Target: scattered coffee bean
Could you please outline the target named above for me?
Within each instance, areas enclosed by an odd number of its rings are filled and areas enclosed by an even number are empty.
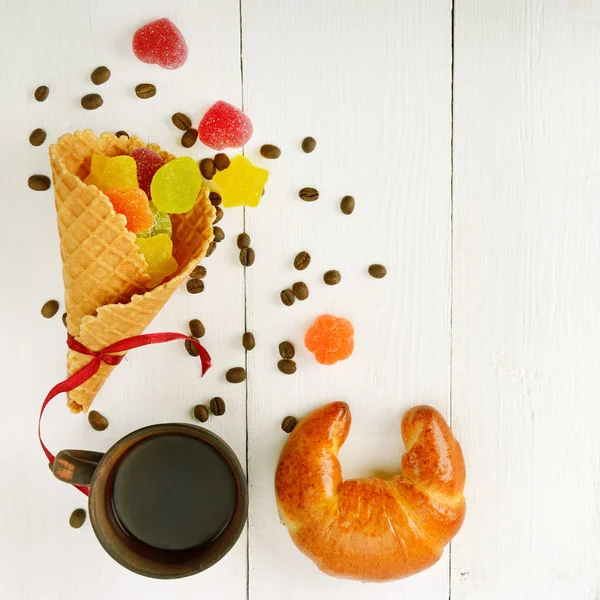
[[[185,148],[191,148],[196,142],[198,137],[198,133],[197,129],[193,128],[189,128],[182,136],[181,141],[181,145]]]
[[[127,134],[129,133],[123,130],[120,130],[115,133],[115,134],[117,138],[124,136],[127,138],[131,137]]]
[[[206,275],[207,272],[205,266],[201,265],[196,266],[190,274],[190,278],[203,279]]]
[[[49,88],[46,86],[40,86],[35,90],[34,95],[35,99],[39,102],[42,102],[46,100],[49,94]]]
[[[62,316],[62,320],[63,324],[65,327],[66,328],[68,327],[67,322],[67,314],[65,311]]]
[[[301,301],[306,300],[309,296],[309,290],[307,286],[304,282],[297,282],[292,285],[292,291],[294,295],[297,299]]]
[[[215,397],[210,400],[210,409],[214,416],[221,416],[225,414],[226,408],[225,401],[219,397]]]
[[[90,425],[94,430],[98,431],[102,431],[106,430],[109,424],[108,420],[103,415],[96,411],[93,410],[88,413],[88,421]]]
[[[281,291],[280,296],[281,300],[284,305],[289,306],[293,305],[295,302],[295,297],[291,289],[285,289]]]
[[[186,339],[185,342],[185,347],[189,355],[193,357],[198,357],[198,352],[196,348],[190,339]]]
[[[291,416],[286,416],[283,420],[281,426],[282,430],[287,433],[291,433],[297,424],[297,421],[295,417]]]
[[[37,191],[44,191],[49,189],[51,184],[50,180],[47,176],[43,175],[36,174],[29,177],[28,180],[28,185],[30,189]]]
[[[98,108],[103,105],[103,101],[102,97],[98,94],[92,93],[94,94],[88,94],[82,97],[81,101],[81,105],[84,109],[89,110],[94,110]]]
[[[212,191],[209,194],[209,199],[211,203],[213,206],[217,206],[221,205],[222,201],[222,199],[219,193]]]
[[[213,228],[214,240],[216,243],[220,243],[225,238],[225,234],[221,227],[217,227],[219,226],[214,226]]]
[[[248,267],[253,265],[255,260],[255,254],[254,250],[250,247],[244,248],[240,250],[239,258],[242,265]]]
[[[215,241],[212,241],[209,245],[206,252],[206,257],[210,257],[213,254],[217,247],[217,245]]]
[[[226,153],[217,153],[214,158],[214,164],[217,170],[222,171],[230,166],[230,160]]]
[[[192,294],[196,294],[200,293],[204,291],[205,287],[204,281],[201,279],[189,279],[186,284],[187,291]]]
[[[53,317],[57,312],[59,308],[59,302],[55,300],[50,300],[45,302],[41,309],[41,313],[43,317],[48,319]]]
[[[337,285],[341,280],[341,274],[336,270],[329,270],[324,274],[323,278],[324,282],[328,285]]]
[[[279,353],[282,359],[290,360],[294,358],[295,354],[295,349],[291,342],[287,341],[279,343]]]
[[[207,180],[212,180],[216,172],[215,164],[212,158],[204,158],[199,163],[200,167],[200,171],[203,178]]]
[[[110,78],[111,74],[110,70],[105,66],[100,66],[95,69],[92,73],[90,77],[91,81],[96,85],[100,85],[106,82]]]
[[[260,147],[260,153],[264,158],[271,159],[275,159],[279,158],[281,154],[281,150],[277,146],[270,144],[266,144]]]
[[[368,269],[368,273],[374,278],[381,279],[385,277],[387,273],[385,266],[378,264],[371,264]]]
[[[81,527],[85,523],[86,517],[86,511],[81,508],[74,510],[71,515],[69,519],[69,523],[71,527],[77,529]]]
[[[155,96],[156,92],[156,88],[153,84],[149,83],[140,83],[135,88],[135,92],[138,97],[142,99],[147,99]]]
[[[316,140],[312,137],[307,137],[302,141],[302,149],[305,153],[309,153],[313,152],[316,147]]]
[[[194,407],[193,412],[195,418],[199,421],[204,423],[208,420],[209,416],[209,412],[207,408],[203,404],[199,404]]]
[[[302,271],[306,269],[309,265],[311,261],[311,257],[309,253],[305,251],[302,251],[295,257],[294,262],[294,266],[296,270]]]
[[[205,334],[205,328],[203,324],[200,320],[196,319],[192,319],[189,323],[189,328],[192,335],[196,338],[202,338]]]
[[[340,209],[342,213],[346,215],[350,215],[354,211],[355,205],[355,199],[351,196],[344,196],[341,201],[340,205]]]
[[[246,370],[242,367],[236,367],[228,370],[225,376],[227,381],[231,383],[239,383],[243,382],[246,378]]]
[[[37,147],[43,144],[46,139],[46,133],[42,128],[37,128],[30,133],[29,140],[30,144]]]
[[[301,199],[307,202],[312,202],[318,200],[319,196],[319,191],[314,188],[309,187],[305,187],[300,190],[298,194]]]
[[[242,344],[244,348],[248,351],[254,350],[255,346],[255,339],[254,335],[250,332],[245,332],[243,335],[242,340]]]
[[[277,364],[279,371],[287,375],[294,374],[296,371],[296,364],[293,360],[281,359]]]
[[[224,213],[222,209],[218,206],[217,206],[215,210],[216,213],[214,222],[212,223],[216,224],[221,221],[224,215]]]
[[[186,131],[192,127],[192,123],[189,117],[183,113],[179,112],[173,114],[171,118],[172,122],[176,127],[182,131]]]
[[[238,235],[237,240],[237,245],[239,249],[242,249],[250,247],[251,240],[249,235],[246,233],[242,233]]]

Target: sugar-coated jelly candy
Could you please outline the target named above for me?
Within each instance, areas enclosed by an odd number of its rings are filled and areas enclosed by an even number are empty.
[[[148,148],[139,148],[132,151],[130,155],[136,162],[138,185],[148,196],[151,200],[151,192],[150,188],[152,179],[155,173],[165,162],[160,155]]]
[[[314,354],[315,358],[320,364],[331,365],[339,361],[347,359],[352,354],[354,347],[354,329],[351,323],[346,319],[329,315],[321,315],[315,320],[314,324],[310,327],[305,336],[305,345],[308,350]]]
[[[155,236],[161,233],[167,234],[172,239],[172,223],[168,214],[158,210],[151,201],[149,205],[154,219],[153,224],[150,228],[138,234],[138,237],[147,238]]]
[[[187,44],[180,30],[167,18],[161,18],[147,24],[136,31],[132,41],[132,49],[137,58],[143,62],[151,64],[156,64],[167,69],[176,69],[182,66],[186,62],[188,55],[188,49]]]
[[[198,127],[199,139],[205,145],[216,150],[222,150],[228,148],[238,148],[247,143],[252,136],[253,128],[251,121],[240,109],[224,101],[217,101],[204,115]]]
[[[158,210],[167,213],[184,213],[190,210],[194,205],[201,187],[201,175],[197,164],[191,157],[181,157],[168,162],[157,170],[151,182],[151,192],[152,200]]]
[[[153,288],[160,284],[165,278],[177,271],[178,265],[172,255],[173,244],[168,235],[162,233],[149,238],[137,238],[136,243],[140,251],[148,265],[148,272],[150,279],[147,285],[148,288]]]
[[[99,155],[93,155],[91,161],[91,171],[83,182],[89,185],[94,185],[103,191],[111,189],[115,189],[138,188],[138,182],[136,172],[136,162],[132,157],[124,155],[113,157],[106,157]]]
[[[105,193],[113,205],[116,212],[124,215],[127,219],[126,228],[136,234],[147,230],[154,224],[154,217],[150,208],[147,196],[145,192],[138,188],[130,188],[128,189],[114,189],[106,190]]]
[[[246,205],[250,207],[255,207],[259,204],[264,187],[268,179],[269,174],[267,170],[254,166],[248,159],[240,155],[233,158],[230,165],[226,170],[216,173],[213,180],[219,188],[219,192],[222,198],[223,207],[227,208],[237,206]]]

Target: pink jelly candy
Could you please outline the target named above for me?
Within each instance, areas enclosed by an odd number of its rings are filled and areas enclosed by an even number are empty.
[[[217,101],[206,113],[198,126],[199,138],[204,145],[216,150],[222,150],[228,148],[238,148],[247,143],[252,136],[253,128],[251,121],[243,112],[234,106],[223,101]]]
[[[156,171],[165,164],[165,161],[155,152],[147,148],[139,148],[132,151],[130,155],[136,161],[137,176],[139,187],[147,194],[148,198],[151,198],[150,186],[153,177]]]
[[[137,30],[133,37],[132,45],[133,51],[137,58],[143,62],[151,64],[156,64],[167,69],[176,69],[182,66],[186,62],[188,55],[188,48],[185,40],[179,29],[168,18],[162,18],[151,22]]]

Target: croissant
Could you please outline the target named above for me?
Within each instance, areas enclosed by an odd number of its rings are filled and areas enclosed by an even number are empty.
[[[351,417],[348,405],[342,402],[334,402],[319,408],[302,419],[291,433],[281,453],[275,476],[275,490],[279,514],[296,546],[328,575],[365,581],[385,581],[406,577],[430,567],[441,557],[444,547],[460,529],[465,515],[464,485],[465,481],[465,467],[461,448],[441,414],[430,406],[417,406],[407,411],[402,421],[402,434],[406,449],[401,461],[402,473],[388,480],[374,477],[343,481],[337,454],[349,432]]]

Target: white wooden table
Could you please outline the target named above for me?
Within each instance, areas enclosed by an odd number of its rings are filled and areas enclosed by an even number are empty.
[[[600,598],[600,127],[600,5],[593,0],[459,0],[453,10],[451,0],[210,0],[105,2],[0,0],[0,172],[2,176],[0,335],[2,402],[0,448],[0,596],[6,600],[196,599],[329,599],[505,600],[510,599],[595,600]],[[124,570],[102,551],[88,522],[78,531],[67,526],[71,510],[85,504],[78,492],[52,479],[36,441],[36,418],[43,395],[64,375],[64,329],[59,316],[48,322],[38,313],[45,300],[63,295],[52,192],[30,192],[26,182],[31,173],[49,173],[47,146],[63,132],[89,127],[97,131],[123,129],[184,155],[169,115],[180,110],[197,120],[217,98],[244,106],[256,129],[245,155],[272,173],[259,210],[229,209],[222,223],[227,238],[207,261],[207,290],[197,297],[178,290],[149,331],[185,330],[189,318],[202,318],[215,368],[200,382],[197,365],[178,344],[136,350],[112,376],[94,405],[111,420],[105,433],[92,432],[84,416],[72,416],[57,399],[43,424],[51,448],[77,447],[104,450],[130,430],[159,421],[190,421],[190,407],[220,394],[227,402],[227,414],[206,424],[231,444],[248,470],[251,498],[248,527],[233,551],[215,567],[191,579],[167,582],[144,579]],[[448,417],[467,457],[467,514],[464,527],[436,567],[405,581],[376,585],[328,579],[295,549],[277,518],[272,483],[275,464],[285,438],[279,424],[286,414],[300,415],[333,398],[349,401],[355,422],[341,456],[346,477],[394,471],[403,450],[398,427],[403,411],[417,403],[432,403]],[[146,21],[168,15],[180,26],[190,45],[189,63],[175,73],[138,62],[130,51],[131,33]],[[303,333],[316,316],[327,311],[346,316],[356,325],[356,351],[350,360],[329,368],[317,365],[302,345]],[[293,377],[277,372],[277,344],[286,338],[296,343],[298,371]],[[258,258],[245,273],[238,261],[235,237],[246,227]],[[309,300],[283,307],[278,292],[300,278],[311,287]],[[223,371],[247,361],[249,376],[245,385],[226,384]],[[96,91],[88,79],[93,68],[104,63],[113,71],[110,81]],[[81,109],[78,99],[94,90],[104,96],[104,107],[92,113]],[[145,81],[157,84],[158,96],[145,102],[136,98],[132,88]],[[298,251],[309,250],[314,262],[301,276],[290,266]],[[283,151],[280,160],[268,162],[257,153],[263,143],[276,143]],[[297,191],[303,186],[317,186],[322,198],[312,205],[298,200]],[[46,129],[49,141],[40,148],[29,146],[28,135],[36,126]],[[386,264],[389,274],[382,282],[371,279],[365,269],[373,262]],[[245,357],[240,340],[245,327],[256,335],[257,348]],[[358,207],[350,218],[339,213],[339,199],[354,194]],[[321,282],[324,270],[340,269],[343,283],[330,289]],[[318,139],[317,151],[305,156],[298,146],[306,134]],[[40,105],[31,96],[40,83],[52,88],[48,100]],[[198,144],[187,153],[198,159],[213,154]]]

